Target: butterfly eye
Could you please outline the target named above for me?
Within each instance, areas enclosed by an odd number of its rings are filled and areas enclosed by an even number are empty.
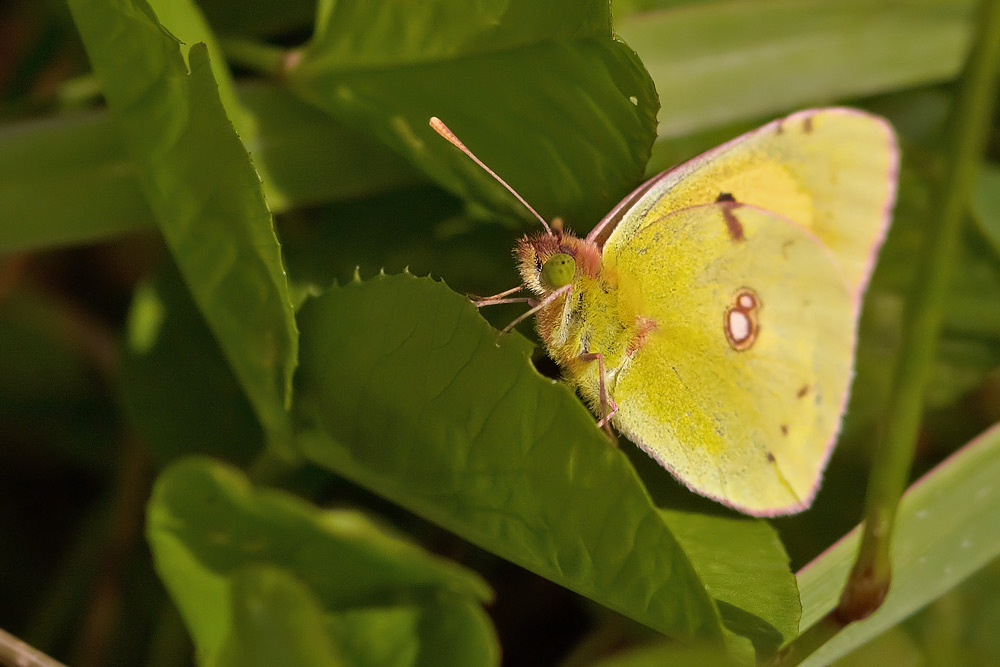
[[[570,255],[562,253],[557,253],[548,258],[542,267],[540,278],[542,285],[550,289],[557,289],[566,285],[572,282],[575,272],[575,260]]]

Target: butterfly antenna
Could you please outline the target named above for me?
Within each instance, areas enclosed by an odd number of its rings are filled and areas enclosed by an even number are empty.
[[[539,220],[548,234],[553,235],[552,230],[544,218],[533,209],[521,195],[520,195],[507,183],[468,149],[464,144],[441,120],[436,117],[431,117],[428,124],[440,135],[464,153],[489,174],[511,193],[526,208]]]

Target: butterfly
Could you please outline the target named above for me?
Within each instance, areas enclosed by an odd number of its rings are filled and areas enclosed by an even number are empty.
[[[803,110],[753,130],[645,182],[618,204],[583,239],[546,222],[517,193],[468,150],[436,117],[430,124],[496,178],[541,221],[544,231],[522,237],[513,251],[522,280],[520,287],[477,301],[478,306],[515,301],[527,302],[531,308],[504,331],[533,314],[546,349],[597,416],[599,426],[611,424],[693,491],[755,517],[796,513],[810,507],[838,434],[851,383],[861,301],[890,222],[897,186],[899,151],[892,125],[878,116],[846,107]],[[512,296],[525,289],[531,297]]]

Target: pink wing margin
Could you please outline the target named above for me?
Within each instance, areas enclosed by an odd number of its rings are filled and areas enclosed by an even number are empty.
[[[614,207],[587,235],[585,239],[602,248],[627,213],[651,191],[667,180],[678,179],[740,143],[758,135],[779,131],[782,125],[801,121],[818,114],[846,114],[868,118],[882,127],[888,149],[887,189],[881,209],[882,213],[878,231],[870,248],[865,273],[851,298],[857,312],[873,271],[878,253],[885,239],[896,199],[899,170],[899,150],[894,129],[883,117],[862,110],[846,107],[826,107],[802,110],[780,119],[775,120],[728,141],[681,164],[658,174],[639,186]]]

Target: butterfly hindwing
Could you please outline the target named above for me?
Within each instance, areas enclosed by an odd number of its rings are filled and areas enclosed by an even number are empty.
[[[616,368],[607,370],[609,391],[619,408],[613,424],[694,490],[754,515],[782,514],[801,509],[810,503],[837,431],[851,378],[854,341],[850,292],[832,255],[814,234],[780,216],[758,208],[726,203],[683,209],[644,226],[604,264],[603,270],[617,282],[619,316],[624,324],[636,317],[651,323],[641,345]],[[597,378],[579,378],[590,384]]]

